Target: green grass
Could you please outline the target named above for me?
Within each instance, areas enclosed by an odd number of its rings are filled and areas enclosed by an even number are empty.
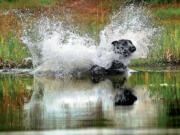
[[[156,3],[160,4],[161,3],[166,3],[177,2],[179,0],[144,0],[145,2]]]
[[[180,64],[180,9],[176,4],[173,6],[172,4],[168,6],[166,3],[164,6],[162,4],[160,8],[155,7],[155,10],[153,10],[153,15],[156,20],[157,24],[157,25],[161,25],[164,29],[163,28],[161,36],[159,39],[155,39],[153,42],[154,46],[150,47],[149,49],[149,53],[147,58],[143,59],[134,60],[131,62],[131,66],[140,66],[144,65],[145,66],[149,65],[153,66],[153,65],[157,66],[157,65],[161,66],[165,66],[169,64],[171,65]],[[175,8],[171,8],[173,7],[177,7]]]
[[[139,2],[137,3],[144,2],[145,2],[153,4],[161,4],[174,3],[178,2],[180,0],[131,0],[134,2]]]
[[[19,63],[25,58],[30,56],[29,51],[26,45],[22,44],[20,40],[13,34],[8,34],[10,35],[4,36],[0,35],[0,57],[7,60],[11,60],[15,62],[15,63]]]
[[[146,59],[142,59],[134,60],[132,61],[131,66],[149,65],[159,65],[176,64],[180,64],[180,25],[167,25],[163,27],[165,28],[164,29],[162,32],[162,36],[158,39],[154,41],[153,40],[154,46],[150,47],[149,49],[149,53]]]
[[[165,26],[165,29],[163,30],[161,38],[154,44],[156,45],[150,48],[150,52],[148,56],[148,59],[151,59],[158,62],[159,60],[166,63],[178,63],[180,60],[180,26]]]
[[[166,18],[175,17],[180,17],[180,8],[173,8],[163,9],[162,8],[158,9],[155,13],[154,16],[158,18],[164,18],[162,19]]]
[[[47,7],[48,5],[48,7],[52,5],[53,3],[54,5],[55,0],[0,0],[0,7],[3,8],[9,8],[7,9],[12,8],[26,8],[24,7],[28,8],[43,7]]]

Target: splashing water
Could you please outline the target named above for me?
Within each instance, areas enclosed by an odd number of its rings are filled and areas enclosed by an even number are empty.
[[[111,23],[107,26],[104,29],[100,34],[100,38],[101,40],[100,45],[102,45],[105,43],[106,43],[110,44],[112,41],[120,39],[127,39],[131,40],[136,47],[137,51],[133,54],[131,58],[137,59],[138,58],[144,58],[147,56],[148,52],[148,47],[151,46],[152,46],[152,39],[154,39],[157,35],[158,37],[161,28],[156,27],[155,28],[154,23],[152,20],[151,13],[145,8],[141,7],[137,7],[133,5],[131,5],[124,8],[122,8],[112,16]]]
[[[113,51],[111,46],[111,42],[115,40],[126,39],[132,40],[133,44],[136,46],[137,50],[135,54],[130,57],[135,58],[146,57],[148,52],[148,48],[151,44],[151,40],[156,34],[159,28],[155,28],[149,13],[143,8],[138,8],[132,5],[121,9],[113,15],[110,24],[105,27],[99,34],[99,44],[97,42],[87,35],[82,35],[78,33],[78,29],[71,26],[65,26],[62,21],[60,21],[54,18],[41,17],[31,24],[29,28],[26,27],[24,30],[24,35],[21,40],[26,44],[27,44],[29,48],[33,58],[33,63],[37,70],[38,71],[53,72],[56,76],[60,77],[72,75],[73,71],[86,71],[90,69],[95,64],[106,68],[110,67],[113,60],[120,59]],[[121,60],[125,64],[129,63],[130,58],[126,58],[126,59],[122,57]]]

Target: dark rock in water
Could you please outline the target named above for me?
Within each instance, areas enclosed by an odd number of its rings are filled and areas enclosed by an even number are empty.
[[[116,90],[115,97],[114,101],[116,106],[120,106],[118,105],[124,106],[133,105],[134,103],[137,99],[136,95],[133,93],[133,90],[127,88],[123,88],[119,89],[117,92]]]
[[[3,73],[8,72],[9,72],[9,69],[3,69],[2,72],[5,72]]]
[[[14,61],[10,60],[4,60],[1,56],[0,58],[0,69],[6,69],[21,68],[32,68],[33,66],[32,59],[30,57],[23,59],[21,63],[20,64],[16,64]]]
[[[11,60],[4,60],[1,56],[0,58],[0,69],[9,69],[17,67],[16,66],[15,62],[14,62]]]
[[[3,69],[3,64],[4,63],[0,62],[0,69]]]
[[[16,67],[21,68],[32,68],[33,66],[32,58],[28,57],[28,58],[23,59],[21,63],[17,65],[19,66]]]

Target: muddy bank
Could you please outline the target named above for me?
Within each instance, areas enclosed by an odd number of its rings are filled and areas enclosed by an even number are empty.
[[[32,69],[33,67],[33,65],[32,58],[29,57],[24,59],[19,63],[16,62],[12,60],[7,60],[0,57],[0,69],[16,69],[14,68],[21,69]],[[135,63],[137,64],[133,63],[129,64],[128,68],[129,67],[133,69],[134,67],[135,69],[138,68],[143,68],[150,67],[148,68],[159,67],[174,67],[178,66],[178,67],[180,66],[180,62],[165,62],[163,63],[137,63],[139,64]]]
[[[28,68],[33,68],[32,59],[29,57],[24,59],[19,63],[17,63],[11,60],[7,60],[0,57],[0,69],[8,69],[17,68],[21,69]]]

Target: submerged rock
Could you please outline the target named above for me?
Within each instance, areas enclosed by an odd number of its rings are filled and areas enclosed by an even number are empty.
[[[0,58],[0,69],[8,69],[15,68],[17,66],[16,63],[10,60],[5,60],[2,58]]]
[[[6,69],[21,68],[32,68],[33,67],[32,58],[29,57],[22,60],[23,61],[19,64],[16,64],[14,61],[10,60],[4,60],[1,56],[0,58],[0,69]]]

